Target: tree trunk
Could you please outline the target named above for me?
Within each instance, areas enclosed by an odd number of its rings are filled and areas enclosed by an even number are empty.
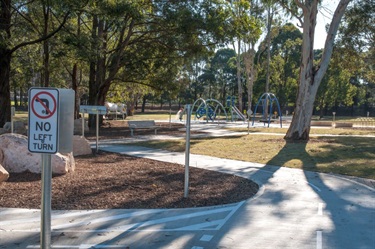
[[[270,88],[270,68],[271,50],[271,31],[272,23],[273,19],[272,8],[271,6],[268,6],[267,15],[267,36],[266,40],[267,44],[267,51],[266,70],[266,79],[265,92],[268,93]],[[269,108],[265,108],[266,111]]]
[[[239,38],[238,43],[237,61],[237,75],[238,93],[238,104],[240,112],[242,113],[243,109],[243,105],[242,98],[243,92],[241,76],[241,60],[240,62],[241,54],[240,56],[241,50],[241,42]]]
[[[0,108],[1,106],[0,115],[0,128],[2,128],[6,122],[10,121],[11,117],[11,111],[10,90],[10,80],[9,76],[10,74],[11,54],[5,49],[1,49],[0,47]]]
[[[253,88],[254,83],[255,79],[254,59],[255,55],[254,45],[252,44],[251,44],[248,52],[246,52],[244,57],[246,77],[247,84],[248,96],[247,94],[248,102],[247,113],[251,110],[252,106]],[[248,114],[248,118],[249,116],[251,114]]]
[[[142,101],[141,112],[144,113],[145,112],[145,108],[147,100],[147,96],[145,94],[142,99]]]
[[[42,86],[47,87],[49,87],[49,74],[50,76],[49,67],[49,42],[48,40],[44,40],[43,43],[43,64],[44,68],[43,72],[43,76],[42,80],[43,80]],[[46,5],[48,6],[43,6],[44,26],[43,32],[43,36],[46,37],[48,35],[49,29],[49,18],[50,6]]]
[[[0,128],[2,128],[7,121],[10,121],[11,117],[11,112],[10,89],[10,76],[11,56],[11,52],[7,46],[7,43],[2,41],[0,44]],[[10,30],[11,16],[11,0],[0,0],[0,33],[4,34],[3,38],[4,37],[10,38],[11,36]]]
[[[14,97],[14,106],[16,109],[19,105],[18,106],[17,92],[17,87],[15,86],[13,91]]]
[[[96,105],[96,98],[98,90],[96,75],[96,63],[97,62],[92,59],[91,58],[89,69],[89,93],[88,104],[91,105]],[[91,36],[92,40],[91,47],[92,51],[96,51],[97,49],[97,37],[98,23],[98,19],[96,15],[94,15],[92,21],[92,27]],[[89,115],[88,124],[89,127],[95,129],[96,126],[95,117],[94,115]]]
[[[321,61],[319,63],[315,69],[314,66],[313,47],[317,14],[318,0],[314,0],[304,5],[298,1],[299,5],[303,10],[303,34],[302,55],[299,79],[299,86],[297,100],[292,121],[284,139],[293,141],[302,140],[306,141],[309,140],[310,126],[317,90],[326,71],[332,54],[334,39],[336,35],[340,21],[348,4],[352,0],[341,0],[333,16],[328,33]]]
[[[77,73],[78,69],[77,64],[76,62],[73,66],[72,75],[72,88],[75,92],[75,97],[74,114],[74,119],[78,119],[79,117],[79,107],[80,103],[79,102],[78,85]]]

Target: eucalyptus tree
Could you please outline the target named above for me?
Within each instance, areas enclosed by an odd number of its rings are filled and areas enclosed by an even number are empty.
[[[217,84],[220,86],[220,90],[218,99],[223,103],[225,102],[226,96],[230,90],[230,86],[232,86],[232,93],[233,91],[233,85],[235,84],[236,74],[236,68],[230,65],[230,60],[236,56],[236,52],[232,49],[227,48],[225,49],[221,49],[216,52],[210,63],[214,73]]]
[[[249,17],[251,20],[251,27],[250,25],[242,38],[244,43],[243,63],[244,65],[245,78],[247,89],[247,99],[248,105],[247,110],[250,111],[252,106],[253,98],[253,88],[257,75],[257,70],[255,65],[256,45],[261,36],[261,30],[264,24],[262,17],[263,11],[263,5],[261,4],[262,0],[249,0],[250,4]]]
[[[266,24],[267,22],[266,29],[266,49],[267,53],[266,66],[266,79],[265,92],[269,92],[270,84],[270,68],[271,52],[272,28],[275,17],[278,11],[277,7],[279,7],[276,0],[264,0],[262,1],[265,7],[267,15],[266,18]],[[266,110],[267,112],[267,107]]]
[[[272,92],[275,93],[281,106],[287,106],[288,103],[295,103],[296,96],[298,72],[301,55],[302,34],[297,27],[290,23],[278,27],[277,35],[271,40],[271,54],[272,58],[271,67],[271,78],[273,83]]]
[[[209,49],[213,50],[218,42],[223,42],[227,38],[225,33],[228,29],[226,23],[227,11],[224,7],[224,1],[199,1],[192,5],[190,1],[177,1],[173,2],[155,1],[137,1],[131,2],[127,1],[105,2],[98,3],[92,13],[92,51],[97,54],[91,59],[90,88],[90,104],[103,104],[112,83],[116,81],[121,74],[121,81],[133,82],[137,80],[152,87],[165,89],[171,81],[158,82],[154,80],[140,78],[136,79],[136,75],[129,70],[139,66],[146,70],[150,65],[163,62],[156,70],[169,68],[170,76],[176,76],[183,63],[190,58],[194,58],[198,55],[205,52]],[[162,60],[158,58],[171,58],[171,60]]]
[[[282,0],[279,2],[291,13],[297,18],[303,30],[302,55],[301,59],[299,79],[298,78],[299,86],[297,100],[292,121],[284,139],[289,140],[301,140],[305,141],[309,140],[310,124],[313,112],[314,103],[318,89],[323,77],[327,70],[332,53],[334,42],[340,22],[348,5],[353,0],[340,0],[333,15],[330,23],[322,57],[318,64],[314,65],[313,47],[315,36],[315,28],[317,20],[318,6],[324,1],[314,0],[296,0],[292,1]]]
[[[41,33],[32,11],[35,5],[43,6],[44,0],[31,1],[1,0],[0,3],[0,66],[0,106],[2,107],[0,110],[0,127],[3,126],[6,121],[10,121],[11,112],[10,109],[10,78],[12,55],[18,50],[23,47],[28,46],[42,42],[52,37],[61,30],[75,5],[83,4],[68,0],[65,1],[53,2],[57,6],[49,11],[52,13],[51,18],[53,18],[56,25],[47,31]],[[15,30],[28,30],[21,36],[14,36]]]
[[[233,28],[234,35],[237,40],[237,53],[235,63],[236,63],[237,77],[237,90],[238,94],[237,96],[239,109],[242,113],[243,104],[242,102],[243,94],[243,86],[241,61],[241,57],[242,45],[243,39],[253,26],[252,19],[249,13],[250,9],[250,2],[246,0],[236,0],[231,2],[230,6],[231,12],[231,16]],[[236,46],[233,42],[233,48],[236,49]]]
[[[334,112],[338,106],[349,106],[353,104],[353,100],[357,92],[357,88],[351,81],[352,76],[355,74],[356,69],[356,64],[360,63],[361,65],[359,58],[349,53],[345,53],[345,48],[336,47],[333,53],[330,64],[324,77],[323,78],[317,94],[315,104],[320,113],[320,117],[322,117],[326,114],[325,111],[329,108],[333,108]],[[321,56],[321,52],[319,55]]]
[[[349,5],[347,10],[344,15],[343,20],[343,24],[340,26],[338,38],[338,43],[341,48],[340,52],[348,55],[355,59],[355,63],[350,63],[352,71],[352,82],[358,87],[358,91],[362,92],[362,96],[358,98],[358,103],[365,105],[365,116],[370,107],[375,108],[375,49],[374,45],[375,41],[375,5],[373,0],[361,0],[352,5]]]
[[[203,91],[204,91],[203,96],[205,96],[207,98],[218,98],[219,95],[217,93],[219,92],[217,86],[215,76],[215,70],[211,67],[210,63],[207,63],[201,74],[198,78],[198,80],[204,88]]]

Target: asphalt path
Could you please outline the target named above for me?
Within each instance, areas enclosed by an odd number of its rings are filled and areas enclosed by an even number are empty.
[[[302,248],[321,249],[325,248],[346,249],[375,249],[375,188],[354,180],[333,175],[280,167],[192,154],[189,161],[191,166],[233,174],[253,180],[261,186],[256,196],[248,200],[228,205],[199,208],[177,209],[146,209],[76,210],[52,210],[52,248],[121,248],[125,249],[152,248],[179,249],[247,248]],[[0,209],[0,248],[39,248],[40,224],[40,210],[18,209]],[[121,144],[113,142],[107,143],[103,141],[100,145],[101,150],[181,164],[185,164],[185,154]]]

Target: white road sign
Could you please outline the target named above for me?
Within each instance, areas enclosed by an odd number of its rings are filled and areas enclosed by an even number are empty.
[[[28,148],[30,152],[45,153],[55,154],[58,150],[58,115],[59,93],[58,89],[52,88],[31,88],[29,91],[29,109],[28,113],[29,117],[29,121]]]

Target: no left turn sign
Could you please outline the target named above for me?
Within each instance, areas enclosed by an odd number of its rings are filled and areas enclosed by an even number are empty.
[[[58,150],[58,113],[59,93],[58,89],[52,88],[31,88],[29,91],[29,126],[28,147],[30,152],[45,153],[55,154]]]

